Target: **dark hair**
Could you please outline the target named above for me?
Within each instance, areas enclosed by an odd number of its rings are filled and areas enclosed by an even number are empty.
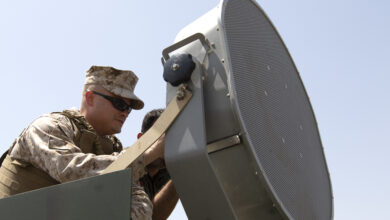
[[[148,112],[144,117],[142,125],[141,132],[144,133],[152,127],[155,122],[160,116],[164,110],[164,109],[160,108],[162,109],[155,109]]]

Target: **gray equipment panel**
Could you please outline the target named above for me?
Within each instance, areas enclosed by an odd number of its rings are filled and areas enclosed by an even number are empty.
[[[1,219],[14,220],[24,220],[28,219],[45,220],[83,220],[87,219],[96,220],[105,220],[109,219],[122,220],[126,220],[130,219],[131,183],[131,169],[116,172],[53,186],[20,194],[6,198],[0,200],[0,207]]]
[[[264,14],[254,3],[244,0],[236,0],[227,2],[222,16],[230,58],[232,78],[232,89],[235,93],[236,108],[250,147],[269,186],[281,208],[290,218],[306,220],[317,219],[332,219],[332,195],[328,171],[316,122],[311,105],[296,68],[285,46],[272,25]],[[247,16],[242,16],[243,12]]]
[[[207,213],[200,218],[195,213],[201,212],[203,205],[190,200],[201,196],[207,197],[205,189],[212,185],[220,196],[208,195],[207,208],[202,212],[223,212],[232,213],[236,219],[265,219],[326,220],[333,219],[333,199],[330,178],[314,113],[298,72],[288,51],[273,25],[256,2],[249,0],[223,0],[218,6],[185,28],[177,36],[176,45],[198,32],[205,36],[204,42],[196,41],[177,48],[171,53],[190,53],[199,64],[198,70],[202,76],[203,90],[203,103],[191,101],[184,111],[197,113],[192,115],[187,115],[188,119],[178,122],[168,131],[166,141],[166,163],[181,198],[190,198],[182,201],[189,219],[207,219]],[[192,131],[196,133],[204,132],[206,141],[210,148],[205,148],[202,143],[198,146],[188,145],[188,124],[197,123],[204,118],[204,131]],[[225,142],[235,136],[240,136],[240,142],[233,146],[223,146]],[[176,89],[168,84],[167,95],[167,103],[175,95]],[[197,191],[191,184],[196,184]],[[218,206],[226,203],[229,206]],[[201,156],[203,160],[195,160]],[[194,175],[185,174],[187,171]],[[203,158],[205,152],[207,157]]]
[[[176,173],[172,177],[182,202],[189,206],[183,206],[187,214],[192,219],[218,219],[231,220],[236,219],[229,201],[221,188],[220,182],[216,178],[215,174],[207,155],[206,150],[205,122],[204,118],[203,102],[203,83],[201,77],[201,71],[199,63],[191,76],[192,83],[189,83],[188,87],[193,92],[193,96],[191,100],[172,125],[167,133],[165,143],[165,159],[167,163],[167,167],[170,173]],[[172,94],[175,94],[176,88],[168,86]],[[189,194],[188,191],[194,192]]]

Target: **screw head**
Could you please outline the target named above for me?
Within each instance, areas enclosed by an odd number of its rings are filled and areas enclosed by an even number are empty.
[[[180,65],[176,63],[175,63],[171,66],[171,70],[175,71],[179,69],[180,67]]]

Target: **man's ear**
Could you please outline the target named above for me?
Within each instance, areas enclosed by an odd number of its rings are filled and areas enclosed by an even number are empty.
[[[139,134],[138,132],[137,139],[139,139],[143,134],[141,131]]]
[[[93,106],[93,99],[94,97],[92,91],[86,91],[84,95],[85,95],[85,101],[88,106]]]

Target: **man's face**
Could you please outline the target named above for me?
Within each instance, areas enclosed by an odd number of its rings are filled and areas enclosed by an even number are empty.
[[[121,111],[114,107],[110,100],[109,100],[101,95],[104,95],[120,99],[124,101],[128,104],[130,104],[131,100],[122,98],[106,90],[101,89],[103,90],[95,91],[101,94],[97,94],[92,91],[87,91],[85,95],[91,96],[92,105],[89,105],[91,114],[88,120],[94,128],[98,133],[100,135],[109,135],[121,132],[121,129],[128,116],[130,112],[129,110]]]

